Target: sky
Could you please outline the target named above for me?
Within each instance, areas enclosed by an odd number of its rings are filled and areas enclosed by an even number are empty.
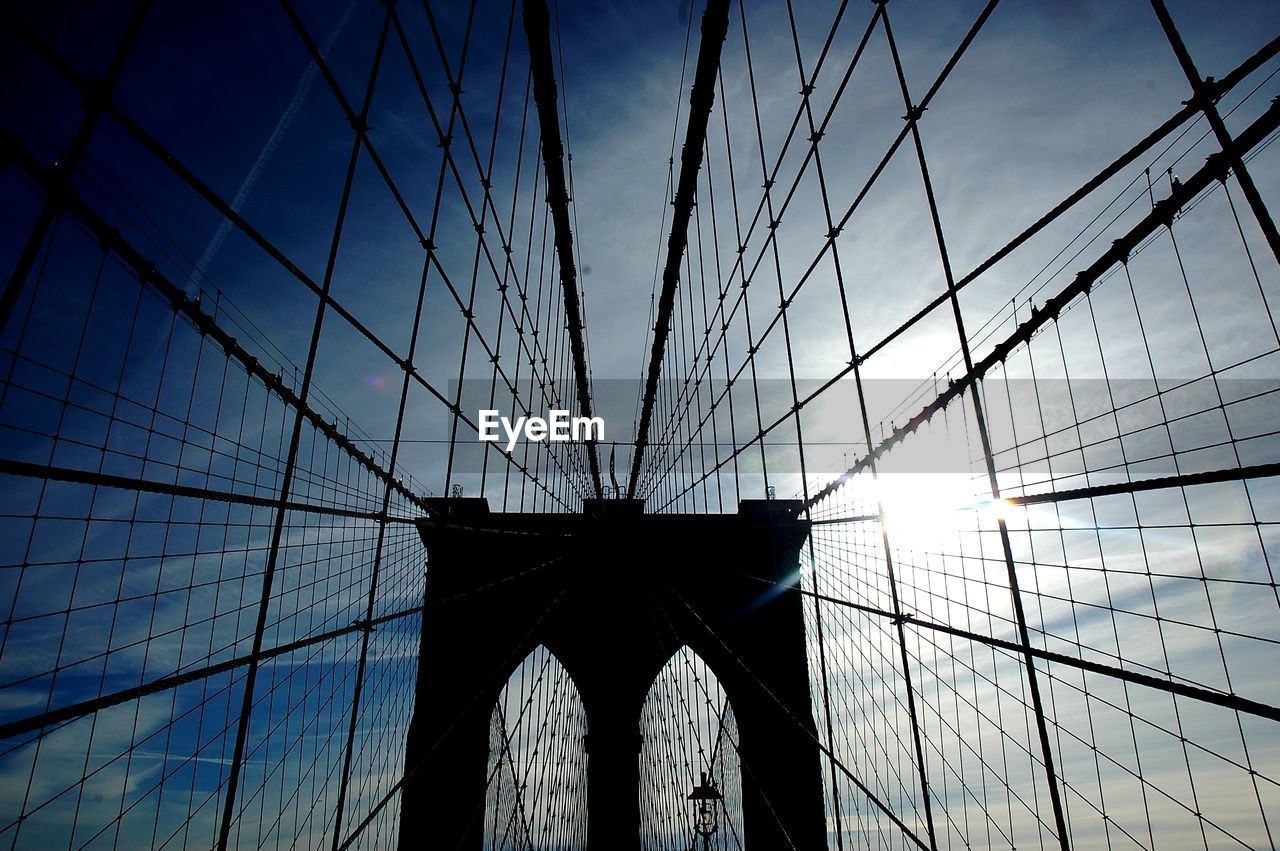
[[[1179,254],[1167,238],[1151,241],[1130,263],[1130,279],[1113,268],[1093,297],[991,378],[991,427],[1003,484],[1034,489],[1274,460],[1275,305],[1280,277],[1241,201],[1240,229],[1220,190],[1178,220]],[[1148,4],[1137,0],[1003,0],[931,103],[919,126],[953,270],[961,277],[1180,108],[1191,92]],[[683,138],[700,5],[562,1],[556,8],[555,44],[591,374],[620,473],[629,468],[637,392],[648,358],[655,284],[670,219],[670,160]],[[156,2],[115,90],[115,103],[314,281],[324,280],[353,132],[288,16],[274,3],[207,6]],[[419,228],[433,231],[440,267],[429,270],[414,361],[423,380],[449,394],[463,376],[467,411],[487,394],[491,343],[509,366],[520,356],[509,323],[498,345],[500,232],[513,244],[513,275],[554,303],[556,271],[545,245],[519,6],[483,1],[472,23],[453,149],[464,188],[454,183],[407,57],[391,35],[369,106],[370,138]],[[1116,658],[1185,667],[1187,678],[1224,687],[1227,668],[1245,672],[1242,691],[1275,704],[1275,683],[1259,676],[1274,641],[1272,601],[1249,590],[1268,584],[1278,499],[1267,481],[1176,506],[1146,502],[1106,523],[1075,505],[1063,515],[1036,510],[1019,519],[1015,558],[1045,569],[1035,593],[1051,643],[1078,628],[1085,601],[1071,571],[1159,572],[1158,581],[1119,595],[1132,636],[1145,635],[1157,603],[1185,617],[1164,657],[1116,638]],[[81,191],[87,202],[205,307],[285,384],[297,388],[315,320],[315,296],[110,119],[96,129]],[[715,289],[737,253],[727,161],[731,144],[742,229],[763,196],[764,170],[780,159],[774,202],[800,168],[807,128],[781,153],[803,86],[784,4],[748,0],[731,15],[680,300]],[[977,357],[1066,284],[1215,150],[1202,119],[1141,158],[965,289],[958,299]],[[745,240],[753,270],[746,299],[756,331],[778,310],[779,287],[805,283],[787,312],[788,358],[781,326],[769,332],[755,359],[767,422],[789,407],[791,377],[814,389],[843,369],[851,354],[831,260],[804,277],[827,233],[820,189],[809,167],[777,227],[777,269],[761,225]],[[854,346],[864,352],[946,288],[914,148],[907,142],[868,191],[838,239]],[[978,612],[933,580],[981,591],[991,558],[973,554],[963,523],[930,539],[919,516],[945,514],[976,499],[972,416],[953,409],[885,463],[934,475],[932,502],[890,480],[879,496],[916,520],[898,520],[898,558],[918,609],[946,621]],[[360,153],[332,278],[332,298],[398,354],[409,351],[425,252],[367,152]],[[810,494],[868,449],[848,378],[803,413],[809,479],[802,479],[790,423],[775,433],[767,480],[755,455],[743,452],[729,495],[681,488],[708,465],[672,473],[651,504],[729,511],[736,496]],[[902,126],[904,106],[882,27],[875,29],[819,144],[831,208],[843,215]],[[319,337],[314,405],[384,462],[396,429],[402,372],[331,309]],[[920,409],[961,365],[954,317],[944,305],[864,363],[871,431],[879,438]],[[4,329],[3,347],[105,382],[119,353],[111,334],[74,341],[98,255],[90,240],[68,229],[45,272],[78,306],[35,300],[36,334]],[[423,493],[445,494],[454,483],[507,509],[551,506],[509,497],[464,428],[454,466],[447,447],[454,423],[439,400],[410,383],[397,469]],[[43,162],[55,161],[83,113],[74,89],[4,30],[0,35],[0,125]],[[157,392],[158,408],[209,419],[214,397],[241,384],[196,370],[189,381],[162,379],[193,361],[199,341],[169,321],[163,305],[149,305],[129,340],[129,393]],[[1221,77],[1280,31],[1280,5],[1262,0],[1168,2],[1201,73]],[[360,106],[385,8],[363,0],[296,0],[297,15],[348,101]],[[984,4],[893,0],[888,10],[910,92],[921,97]],[[66,2],[13,10],[85,76],[101,75],[128,13],[126,3]],[[27,536],[13,507],[4,529],[5,565],[42,546],[57,567],[12,593],[15,617],[62,610],[64,584],[93,599],[111,597],[112,575],[80,581],[74,534]],[[358,610],[367,531],[297,530],[289,546],[346,546],[324,624]],[[451,97],[424,6],[403,2],[399,12],[427,93],[445,123]],[[848,3],[810,102],[824,116],[875,6]],[[81,428],[13,400],[0,408],[7,458],[48,461],[40,430]],[[9,169],[0,178],[0,262],[11,269],[40,197]],[[1230,130],[1240,132],[1279,94],[1274,58],[1221,102]],[[810,75],[840,4],[802,0],[792,3],[804,73]],[[664,372],[671,393],[691,367],[684,347],[707,323],[681,307]],[[468,5],[432,5],[449,69],[460,66]],[[312,460],[328,499],[374,509],[371,487]],[[5,680],[52,668],[37,634],[4,655]],[[878,577],[874,536],[842,531],[829,549]],[[1258,621],[1218,649],[1206,640],[1215,610],[1256,610]],[[491,153],[494,206],[480,253],[471,217],[482,195],[470,141],[484,169]],[[1275,733],[1224,733],[1209,720],[1200,739],[1226,750],[1249,743],[1274,760]],[[1121,404],[1127,413],[1125,457],[1109,432],[1086,454],[1084,430]],[[881,605],[885,586],[850,569],[827,591]],[[1265,150],[1249,166],[1265,199],[1280,194],[1280,162]],[[181,648],[157,647],[155,656],[132,651],[123,678],[183,659]],[[736,312],[727,332],[730,370],[746,365],[745,315]],[[1260,397],[1211,422],[1207,391]],[[837,649],[855,671],[861,663],[854,621],[837,627]],[[377,652],[391,670],[413,655],[411,629]],[[285,433],[283,410],[263,399],[263,446]],[[403,546],[394,599],[413,598],[411,543]],[[1078,645],[1103,646],[1115,621],[1086,619]],[[1192,382],[1153,408],[1143,389],[1155,380]],[[96,306],[97,329],[127,325],[118,299]],[[473,309],[485,343],[466,333],[458,300]],[[127,274],[108,267],[104,287],[128,295]],[[826,509],[830,517],[869,501],[862,491]],[[977,705],[1000,704],[999,688],[974,685]],[[7,708],[18,715],[45,696],[36,687]],[[161,557],[136,582],[168,582]],[[98,455],[66,452],[60,463],[98,465]],[[1064,541],[1076,526],[1091,530],[1097,544]],[[1007,627],[1007,612],[988,603],[991,629]],[[260,541],[267,524],[255,517],[246,535]],[[1216,584],[1194,578],[1207,561]],[[1151,429],[1186,413],[1166,434]],[[14,487],[13,505],[36,498]],[[150,619],[176,616],[157,603]]]
[[[1142,3],[1007,3],[997,10],[931,106],[922,131],[953,266],[962,275],[1173,112],[1187,96],[1186,84],[1150,10]],[[351,133],[282,12],[248,6],[207,14],[179,4],[158,6],[118,87],[120,105],[317,282],[322,278]],[[666,228],[668,156],[683,131],[682,67],[696,52],[687,4],[591,3],[559,9],[560,77],[573,162],[575,227],[593,379],[638,381],[648,361],[649,309]],[[176,259],[175,278],[221,290],[291,362],[304,363],[315,298],[109,124],[95,145],[96,157],[152,220],[139,229]],[[914,158],[906,144],[868,194],[839,241],[856,344],[866,348],[945,288]],[[398,352],[406,352],[422,258],[420,247],[365,158],[359,168],[332,287],[335,299]],[[901,126],[902,104],[882,34],[875,33],[827,130],[824,167],[834,209],[844,210]],[[417,218],[428,222],[441,154],[402,55],[389,49],[369,117],[379,152]],[[384,442],[393,435],[399,379],[396,368],[340,321],[329,321],[321,339],[316,385],[363,434]],[[800,85],[784,8],[763,4],[746,8],[766,159],[772,165],[796,109]],[[1131,169],[968,288],[960,299],[969,328],[982,328],[1135,174]],[[1213,6],[1177,2],[1171,7],[1199,64],[1222,75],[1263,42],[1277,14],[1270,4],[1244,1]],[[789,310],[795,372],[802,379],[828,380],[849,359],[829,264],[821,264]],[[980,3],[904,4],[892,16],[907,79],[916,93],[926,88],[976,16]],[[359,100],[380,21],[341,2],[299,4],[299,13],[353,104]],[[504,10],[486,10],[473,24],[462,102],[482,155],[488,150],[509,20]],[[724,48],[724,82],[745,220],[760,198],[760,170],[740,23],[735,19]],[[864,377],[925,379],[945,366],[957,349],[953,324],[941,309],[864,368]],[[428,287],[418,351],[421,373],[438,388],[457,378],[456,357],[464,333],[457,303],[438,285]],[[812,176],[802,181],[778,231],[783,280],[795,282],[820,249],[826,229]],[[440,226],[443,264],[465,300],[476,242],[459,193],[447,179]],[[107,44],[95,34],[120,27],[119,16],[90,5],[58,21],[57,37],[87,74],[104,60]],[[523,76],[509,72],[495,160],[494,196],[509,204],[523,95]],[[50,134],[43,111],[66,128],[76,112],[74,97],[33,62],[17,72],[41,103],[24,102],[24,115]],[[855,4],[841,23],[812,102],[823,113],[871,12]],[[439,402],[415,387],[410,392],[405,438],[447,438],[452,422]],[[449,104],[421,9],[402,16],[443,119]],[[820,3],[797,3],[794,7],[802,53],[810,70],[835,12]],[[634,440],[634,387],[603,394],[610,440]],[[444,491],[442,454],[423,444],[407,446],[401,464],[433,491]],[[447,3],[435,13],[456,66],[466,7]],[[478,275],[477,320],[490,339],[496,316],[495,279]],[[760,377],[788,377],[778,333],[756,358]],[[776,278],[765,263],[751,297],[757,312],[777,310]],[[722,134],[714,123],[705,169],[725,182]],[[726,199],[719,199],[721,254],[732,255]],[[468,358],[467,376],[486,378],[491,364],[484,356]],[[801,145],[792,145],[779,174],[794,174]],[[517,19],[510,55],[525,55]],[[1238,116],[1241,125],[1266,100],[1260,96]],[[478,196],[474,168],[467,175],[471,196]]]

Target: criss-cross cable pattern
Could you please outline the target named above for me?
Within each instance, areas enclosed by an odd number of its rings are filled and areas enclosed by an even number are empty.
[[[1211,12],[1141,0],[1069,20],[1017,0],[938,4],[716,0],[682,5],[668,69],[677,91],[649,159],[665,167],[653,277],[642,363],[626,365],[635,429],[627,435],[592,373],[589,328],[624,326],[604,304],[638,285],[589,277],[590,263],[623,270],[637,240],[629,213],[586,208],[582,150],[613,151],[599,88],[568,26],[580,12],[535,0],[231,4],[218,19],[163,0],[138,0],[68,21],[34,3],[0,9],[0,275],[0,842],[12,847],[395,847],[417,677],[428,559],[414,522],[442,498],[485,497],[495,512],[580,512],[585,501],[627,494],[655,513],[732,513],[742,499],[791,498],[811,525],[800,560],[813,718],[793,718],[819,751],[830,848],[1274,848],[1280,792],[1277,550],[1280,526],[1280,236],[1267,203],[1280,189],[1280,36],[1261,27],[1229,43]],[[486,848],[585,848],[588,717],[569,674],[541,647],[519,662],[492,711],[485,808],[457,817],[482,826]],[[704,771],[724,797],[708,848],[746,848],[737,720],[716,676],[686,647],[656,677],[642,716],[639,796],[645,848],[700,848],[688,796]],[[608,443],[480,438],[483,410],[516,417],[608,411]],[[610,216],[622,220],[608,245],[587,241]],[[655,79],[631,78],[638,103]]]
[[[1280,696],[1266,674],[1280,612],[1270,540],[1275,522],[1276,305],[1280,242],[1264,197],[1276,173],[1275,39],[1203,77],[1163,2],[1146,8],[1148,33],[1176,67],[1186,103],[1168,102],[1169,121],[1117,144],[1075,191],[1022,221],[974,206],[958,183],[994,202],[952,149],[974,136],[993,146],[1019,137],[1006,122],[988,141],[964,120],[981,105],[967,85],[1005,86],[982,42],[1008,39],[996,1],[941,29],[893,3],[839,4],[824,25],[810,10],[730,4],[711,119],[694,142],[703,148],[678,285],[662,288],[648,366],[663,379],[641,403],[633,487],[653,511],[721,512],[745,497],[797,497],[814,526],[802,559],[816,725],[824,754],[831,847],[1273,847],[1274,798],[1280,771],[1272,756]],[[923,63],[902,33],[928,26],[936,53]],[[972,220],[988,213],[1015,226],[994,236]],[[688,150],[672,162],[670,187],[689,169]]]
[[[479,23],[474,5],[462,21],[431,6],[353,5],[326,19],[287,2],[252,13],[262,33],[293,51],[292,75],[281,79],[286,108],[235,195],[174,120],[153,109],[234,108],[234,103],[175,101],[161,78],[128,70],[171,58],[165,36],[180,9],[142,2],[124,20],[106,76],[67,42],[55,22],[5,9],[4,48],[38,76],[6,81],[2,179],[14,226],[6,233],[2,393],[5,607],[0,659],[5,755],[0,834],[10,846],[33,844],[224,847],[394,845],[399,787],[417,667],[426,554],[410,520],[423,514],[426,499],[476,487],[505,509],[573,510],[591,491],[581,444],[476,444],[477,410],[460,404],[466,391],[509,416],[572,406],[574,381],[549,225],[529,65],[515,5]],[[292,222],[252,204],[315,133],[347,148],[308,165],[310,187],[286,199]],[[202,253],[152,190],[221,223]],[[423,445],[407,439],[406,425],[433,416],[445,426],[442,438]],[[486,62],[467,106],[462,97],[473,47]],[[55,104],[68,93],[83,106],[71,125]]]
[[[491,850],[537,848],[584,849],[587,821],[584,743],[587,731],[584,707],[570,676],[550,652],[539,646],[512,675],[494,709],[491,722],[487,797],[484,816],[484,847]]]
[[[641,716],[641,847],[653,851],[678,851],[703,845],[693,826],[688,795],[705,777],[723,798],[712,805],[717,815],[717,830],[709,836],[709,847],[716,849],[740,849],[745,847],[742,820],[742,772],[746,770],[738,750],[738,731],[732,708],[717,678],[700,657],[688,648],[682,646],[656,677]]]

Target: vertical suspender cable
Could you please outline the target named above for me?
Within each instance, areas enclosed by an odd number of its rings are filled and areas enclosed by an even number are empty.
[[[681,169],[675,195],[674,208],[651,351],[627,492],[628,498],[634,498],[648,436],[667,338],[669,334],[680,267],[688,239],[688,232],[710,115],[714,100],[714,87],[719,68],[721,49],[727,33],[729,0],[709,0],[701,22],[701,41],[690,98],[690,108],[681,155]]]
[[[524,25],[529,44],[534,96],[538,112],[548,204],[552,215],[566,322],[568,327],[578,401],[583,417],[592,417],[592,406],[575,261],[563,156],[563,148],[556,104],[558,99],[550,36],[550,14],[545,0],[525,0],[523,7]],[[603,496],[596,442],[592,439],[587,445],[593,492],[598,500]]]

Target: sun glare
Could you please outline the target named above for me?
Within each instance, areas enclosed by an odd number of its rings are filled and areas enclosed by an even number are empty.
[[[920,548],[943,544],[962,531],[993,527],[1012,505],[1006,500],[992,500],[984,494],[985,482],[964,474],[905,473],[881,475],[875,483],[872,496],[882,507],[885,526],[895,546]]]

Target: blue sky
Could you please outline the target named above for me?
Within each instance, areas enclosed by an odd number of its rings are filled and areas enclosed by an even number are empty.
[[[920,125],[955,272],[963,275],[1179,108],[1190,92],[1147,3],[1004,0],[931,105]],[[352,132],[286,16],[274,3],[208,7],[163,1],[150,13],[115,94],[120,107],[315,280],[322,279]],[[686,3],[562,2],[558,8],[561,88],[573,158],[574,218],[594,378],[635,382],[648,359],[648,312],[668,215],[668,158],[683,133],[689,82],[680,72],[696,51],[698,6]],[[1100,332],[1078,310],[1063,321],[1060,361],[1037,365],[1054,376],[1101,377],[1089,354],[1104,351],[1114,379],[1197,379],[1215,370],[1274,384],[1274,349],[1256,291],[1280,295],[1276,268],[1264,265],[1255,288],[1228,208],[1219,192],[1178,223],[1206,346],[1188,345],[1193,324],[1168,244],[1155,242],[1131,264],[1155,362],[1140,349],[1118,273],[1097,290]],[[231,333],[289,383],[306,356],[316,298],[109,120],[95,133],[83,196],[175,281],[219,307]],[[1222,574],[1218,599],[1209,598],[1185,557],[1196,516],[1190,506],[1136,505],[1095,548],[1059,556],[1081,572],[1103,565],[1162,572],[1158,587],[1127,589],[1134,612],[1157,601],[1189,622],[1166,659],[1117,642],[1117,657],[1184,666],[1188,678],[1215,683],[1229,656],[1252,695],[1275,702],[1275,684],[1263,676],[1275,614],[1266,598],[1229,582],[1263,575],[1275,541],[1257,529],[1277,520],[1275,488],[1263,486],[1216,495],[1228,531],[1196,530],[1190,543]],[[1151,167],[1156,200],[1169,193],[1166,169],[1188,176],[1214,148],[1201,120],[1167,149],[1161,145],[962,292],[964,318],[981,351],[1057,290],[1148,210],[1143,167]],[[913,151],[904,145],[839,237],[857,346],[874,343],[945,288]],[[398,353],[407,351],[424,251],[365,155],[361,158],[333,282],[333,297]],[[109,554],[112,573],[78,579],[88,554],[76,527],[45,524],[33,534],[17,517],[37,498],[45,514],[85,511],[74,488],[39,497],[14,486],[4,532],[4,563],[49,562],[14,599],[16,616],[62,612],[68,591],[107,601],[125,573],[140,589],[171,580],[164,541],[143,566]],[[528,57],[517,11],[506,78],[501,74],[511,6],[482,2],[469,44],[462,102],[482,163],[497,140],[492,191],[505,229],[515,178]],[[904,109],[882,31],[876,30],[820,145],[833,208],[843,212],[901,127]],[[317,406],[385,454],[395,426],[401,376],[393,363],[333,314],[322,330],[316,373]],[[392,39],[371,104],[371,136],[417,222],[428,228],[443,156],[405,57]],[[727,110],[744,222],[761,197],[761,171],[740,22],[734,9],[703,173],[715,179],[719,234],[710,237],[710,192],[699,195],[706,256],[733,257],[723,129]],[[76,93],[6,32],[0,42],[0,124],[45,161],[55,158],[82,114]],[[929,399],[919,386],[958,368],[955,322],[943,307],[865,364],[864,377],[881,380],[870,421],[902,421]],[[1169,3],[1202,73],[1220,77],[1280,31],[1280,5],[1260,0]],[[785,5],[745,2],[765,161],[772,166],[801,98]],[[298,13],[349,100],[360,102],[384,8],[366,0],[297,3]],[[889,7],[908,83],[917,97],[926,89],[984,4],[895,0]],[[821,382],[840,370],[850,357],[830,263],[820,264],[789,312],[796,376]],[[18,10],[81,74],[99,75],[123,23],[126,5],[80,2]],[[920,582],[913,605],[943,621],[971,614],[927,583],[961,563],[947,581],[978,590],[989,560],[960,552],[974,530],[943,528],[944,540],[898,553],[905,574]],[[430,272],[416,359],[423,378],[443,390],[457,377],[464,322],[435,269]],[[338,540],[342,565],[318,610],[322,627],[360,610],[370,530],[290,530],[297,552]],[[1274,459],[1266,407],[1238,414],[1244,457],[1227,458],[1209,443],[1221,424],[1196,422],[1169,436],[1169,455],[1199,467]],[[1044,568],[1045,632],[1066,634],[1062,600],[1076,594],[1034,531],[1106,525],[1074,507],[1066,516],[1029,512],[1016,557]],[[167,357],[194,358],[197,342],[157,304],[146,303],[125,392],[146,395]],[[794,283],[822,247],[826,226],[811,169],[778,228],[782,279]],[[462,193],[446,173],[436,240],[441,266],[466,300],[477,244]],[[821,473],[836,471],[862,440],[847,396],[818,402],[804,417],[807,440],[844,442]],[[40,198],[10,171],[0,178],[0,259],[10,268]],[[27,355],[70,366],[79,312],[40,302],[38,331],[22,341]],[[83,300],[98,258],[92,243],[69,231],[47,273],[69,303]],[[408,442],[398,467],[433,494],[456,482],[482,494],[474,467],[448,480],[446,446]],[[811,101],[822,114],[875,7],[851,2]],[[526,262],[530,209],[542,211],[529,183],[536,150],[527,142],[512,240],[520,276],[554,291],[554,267]],[[434,104],[447,119],[449,95],[423,8],[402,2],[404,25]],[[1222,101],[1233,132],[1255,119],[1276,92],[1274,59]],[[187,383],[158,380],[162,408],[208,416],[218,391],[239,385],[202,374]],[[451,422],[437,399],[411,385],[404,434],[411,442],[447,439]],[[838,3],[794,2],[805,71],[811,70]],[[1258,624],[1220,653],[1204,639],[1214,607],[1258,609]],[[4,681],[52,670],[48,647],[34,630],[3,657]],[[185,664],[180,649],[156,643],[155,654],[121,651],[120,683]],[[415,626],[376,644],[389,683],[410,676]],[[395,585],[381,605],[414,600],[419,579],[413,539],[397,541]],[[467,6],[446,2],[433,7],[452,69],[459,63]],[[477,323],[488,336],[499,320],[495,280],[483,259],[475,279]],[[83,379],[111,373],[119,340],[93,336],[76,370]],[[913,443],[916,458],[954,455],[963,413]],[[634,385],[609,395],[609,439],[631,440]],[[757,272],[747,299],[756,318],[778,308],[771,258]],[[756,358],[761,378],[787,379],[788,363],[775,332]],[[1250,166],[1266,199],[1280,194],[1280,162],[1264,152]],[[1011,404],[996,449],[1015,444],[1016,428],[1049,428]],[[0,421],[48,429],[45,409],[10,402]],[[46,443],[8,429],[4,457],[34,460]],[[480,184],[460,130],[454,141],[467,196],[475,205]],[[79,741],[51,746],[53,777],[88,754]],[[1241,736],[1211,719],[1196,729],[1223,751],[1242,743]],[[88,618],[75,629],[118,646],[128,630]],[[132,630],[177,616],[172,598],[124,625]],[[782,496],[810,491],[792,466],[771,481]],[[1015,485],[1043,486],[1046,467],[1017,461]],[[6,712],[21,715],[45,697],[37,688],[13,693]],[[473,340],[465,377],[485,382],[491,366]],[[105,677],[63,678],[67,699],[92,693]],[[837,593],[878,600],[884,585],[849,580]],[[1104,645],[1108,622],[1085,619],[1083,645]],[[200,626],[201,643],[226,628],[233,647],[245,634],[238,623]],[[95,508],[125,520],[140,509],[95,496]],[[792,144],[778,173],[788,181],[799,167],[804,145]],[[244,521],[245,541],[260,543],[268,523],[260,514]],[[138,727],[158,730],[168,711],[147,706]],[[1267,760],[1276,754],[1273,730],[1250,738]],[[100,324],[124,327],[128,314],[115,299]],[[109,724],[114,736],[94,747],[119,752],[131,739]],[[763,495],[763,478],[750,471],[740,481],[747,495]],[[110,292],[130,293],[125,273],[107,268]],[[730,332],[735,367],[745,349],[740,321]],[[272,442],[283,414],[262,400]],[[1043,399],[1052,420],[1077,400]],[[1026,379],[1031,363],[1011,361],[1003,376]],[[302,605],[309,591],[300,579],[284,599]],[[84,538],[107,551],[120,530]],[[1161,456],[1142,471],[1166,475],[1171,459]],[[140,790],[144,781],[110,774],[110,783]],[[682,287],[713,285],[711,272],[682,281]],[[218,608],[197,592],[181,605]],[[347,672],[353,644],[332,657]],[[251,586],[256,555],[238,565]],[[286,623],[282,641],[313,626]],[[1052,469],[1060,486],[1082,471]],[[372,506],[367,493],[330,495]],[[748,257],[766,251],[757,229]],[[506,334],[503,355],[512,364],[514,336]],[[1206,777],[1241,776],[1218,765]],[[3,769],[25,779],[28,762]],[[983,686],[974,699],[1000,701]],[[848,670],[860,667],[850,640]]]
[[[1188,90],[1150,10],[1142,3],[1002,3],[932,105],[922,129],[956,273],[968,270],[1177,109]],[[121,106],[227,201],[240,196],[245,217],[317,281],[321,276],[351,133],[280,9],[241,7],[212,14],[163,3],[151,16],[118,90]],[[647,316],[661,241],[668,156],[673,137],[689,20],[687,4],[592,3],[560,8],[563,90],[572,147],[576,221],[593,375],[636,380],[647,358]],[[207,280],[222,291],[296,364],[304,360],[314,298],[237,232],[220,235],[218,215],[108,123],[95,142],[94,157],[152,219],[145,237],[182,248],[174,277],[188,279],[195,260],[208,257]],[[916,168],[905,145],[841,237],[858,344],[867,346],[943,289]],[[398,351],[405,352],[423,253],[366,161],[360,169],[333,286],[334,297]],[[843,210],[900,127],[903,110],[882,35],[876,33],[836,112],[823,147],[833,207]],[[382,71],[370,118],[375,142],[417,218],[428,222],[441,153],[403,59],[393,44]],[[391,437],[399,381],[393,366],[339,321],[329,321],[321,342],[317,384],[367,436]],[[799,81],[783,8],[747,4],[766,155],[771,165],[798,104]],[[1271,3],[1175,4],[1171,8],[1204,72],[1223,74],[1264,42],[1278,15]],[[982,5],[904,3],[892,12],[908,81],[917,94],[931,81]],[[301,4],[299,12],[317,43],[329,42],[329,62],[351,101],[359,100],[380,21],[370,10],[340,2]],[[799,376],[825,380],[848,359],[828,268],[822,268],[790,312]],[[1098,211],[1088,202],[966,290],[961,300],[970,326],[979,327]],[[482,154],[487,153],[508,20],[505,8],[483,10],[474,24],[462,101]],[[758,160],[751,123],[741,33],[735,20],[724,50],[725,86],[746,216],[759,197]],[[955,337],[943,310],[866,369],[870,377],[927,378],[955,349]],[[428,287],[420,349],[423,374],[438,387],[457,377],[452,356],[463,335],[458,308],[438,285]],[[87,74],[100,65],[120,15],[88,7],[77,14],[39,21]],[[794,280],[818,251],[824,231],[815,187],[807,179],[779,229],[783,278]],[[476,242],[458,192],[447,179],[441,222],[442,262],[465,296]],[[495,198],[510,199],[524,77],[513,71],[509,78],[495,166]],[[871,11],[854,4],[841,25],[813,100],[823,110]],[[19,76],[64,129],[75,119],[75,99],[35,62],[23,64]],[[448,99],[421,9],[402,15],[436,103],[447,114]],[[448,432],[448,415],[416,388],[411,393],[406,438],[439,438]],[[810,68],[835,11],[826,4],[800,3],[795,6],[802,51]],[[446,3],[435,12],[456,66],[466,7]],[[426,452],[404,458],[408,470],[439,491],[441,458]],[[496,321],[492,274],[481,270],[477,311],[483,328]],[[775,344],[759,357],[762,377],[787,376]],[[628,440],[634,428],[626,409],[610,412],[611,438]],[[468,363],[468,375],[486,376],[489,364],[481,357]],[[1108,200],[1132,173],[1119,177],[1097,195]],[[517,19],[511,56],[525,55]],[[794,144],[780,173],[799,165]],[[709,168],[723,170],[723,155],[712,150]],[[772,283],[756,287],[764,311]],[[468,192],[480,195],[473,170]]]

